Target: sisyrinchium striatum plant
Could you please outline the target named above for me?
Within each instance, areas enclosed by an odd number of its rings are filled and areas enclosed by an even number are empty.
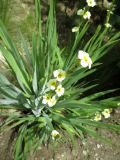
[[[79,24],[76,28],[72,29],[74,36],[74,40],[64,48],[59,48],[58,43],[58,37],[56,29],[55,6],[55,0],[50,0],[50,6],[48,18],[46,23],[46,27],[43,31],[42,25],[41,12],[41,5],[39,0],[35,0],[36,10],[36,33],[32,33],[32,40],[29,46],[21,33],[19,36],[22,46],[22,52],[17,47],[7,32],[2,22],[0,22],[0,36],[1,40],[0,45],[0,51],[4,57],[14,78],[12,82],[2,74],[0,74],[0,108],[4,110],[0,112],[0,116],[3,117],[3,122],[1,122],[0,129],[1,132],[6,132],[11,129],[15,129],[17,133],[15,146],[14,149],[14,160],[25,160],[29,159],[29,152],[36,149],[40,145],[51,141],[55,141],[59,138],[64,138],[63,134],[66,132],[69,138],[74,141],[74,135],[84,140],[84,135],[87,134],[101,140],[110,142],[110,140],[99,135],[93,128],[97,128],[108,129],[112,131],[120,132],[120,126],[103,121],[105,118],[109,118],[114,108],[119,106],[120,98],[119,96],[114,97],[105,95],[116,91],[117,89],[108,90],[99,92],[91,92],[91,89],[99,88],[100,84],[94,84],[89,81],[88,77],[96,72],[99,72],[99,60],[115,45],[119,42],[120,36],[119,32],[112,34],[111,28],[108,21],[110,13],[109,10],[107,21],[105,26],[98,26],[93,36],[91,36],[89,40],[85,38],[91,25],[89,8],[96,5],[95,1],[87,1],[88,5],[82,10],[78,10],[77,14],[81,19]],[[107,42],[105,39],[106,34],[110,33]],[[6,112],[5,110],[12,110],[12,112]]]

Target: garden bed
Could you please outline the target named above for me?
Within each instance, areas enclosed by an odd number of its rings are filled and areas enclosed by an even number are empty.
[[[40,146],[34,155],[34,159],[32,154],[31,153],[29,160],[109,160],[119,160],[120,154],[119,147],[115,147],[113,144],[113,146],[102,143],[88,136],[86,136],[86,141],[84,142],[83,143],[81,139],[77,139],[77,143],[73,146],[70,142],[65,142],[56,146],[48,145]],[[58,23],[59,25],[58,30],[60,37],[59,37],[61,41],[60,46],[65,45],[67,40],[66,40],[71,31],[72,26],[73,28],[73,23],[70,23],[71,19],[73,13],[76,12],[76,7],[72,7],[74,6],[73,1],[68,5],[70,6],[65,8],[65,4],[62,2],[57,4],[59,9],[57,9],[61,12],[60,16],[58,12]],[[10,132],[0,134],[0,160],[13,160],[12,156],[13,152],[14,141],[12,141],[12,137],[17,135],[12,135],[12,131],[8,131]],[[99,133],[112,140],[116,145],[120,144],[120,135],[116,133],[112,133],[108,131],[97,129],[96,129],[98,133]],[[112,114],[110,119],[106,120],[111,123],[119,125],[120,123],[120,109],[116,109]],[[33,1],[22,1],[24,2],[22,6],[27,7],[29,11],[32,10],[33,12],[34,8],[33,5]],[[63,19],[63,15],[62,14],[67,14],[68,20],[67,19],[67,18]],[[43,22],[46,21],[46,16],[44,16]],[[64,2],[68,4],[68,0]],[[47,12],[44,9],[43,12]],[[27,28],[22,28],[23,30]],[[63,25],[60,24],[63,23]],[[31,32],[31,30],[28,31]],[[65,13],[63,12],[66,11]],[[23,14],[22,17],[24,16]]]

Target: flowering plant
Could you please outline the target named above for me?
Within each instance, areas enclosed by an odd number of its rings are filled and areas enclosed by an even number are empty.
[[[116,90],[110,90],[94,93],[90,92],[91,88],[99,87],[99,85],[88,83],[87,78],[88,76],[93,74],[97,69],[98,64],[99,66],[98,60],[103,56],[119,41],[120,33],[110,36],[107,42],[103,41],[108,30],[105,26],[104,30],[101,26],[97,27],[95,34],[86,43],[84,40],[85,35],[91,23],[83,16],[84,20],[80,23],[76,33],[75,34],[75,39],[72,45],[61,50],[58,46],[57,38],[55,14],[55,0],[50,0],[50,8],[48,18],[46,25],[46,31],[42,33],[42,25],[40,7],[40,1],[36,0],[36,17],[37,33],[33,33],[32,40],[32,45],[28,46],[24,37],[20,34],[21,41],[23,48],[23,53],[22,55],[8,34],[2,22],[0,22],[0,36],[2,40],[0,46],[0,50],[9,66],[14,78],[14,82],[12,82],[0,73],[0,91],[1,95],[0,100],[0,108],[16,110],[12,113],[6,112],[1,112],[0,115],[4,117],[4,121],[1,125],[1,132],[7,131],[10,129],[16,128],[18,134],[17,135],[14,154],[14,159],[27,159],[30,151],[34,149],[41,144],[52,140],[54,141],[63,136],[65,130],[72,141],[74,136],[80,137],[84,140],[84,134],[86,133],[99,139],[109,142],[109,140],[98,135],[91,127],[96,127],[113,130],[119,132],[120,130],[119,126],[103,122],[100,121],[105,118],[109,118],[113,107],[116,107],[119,101],[119,97],[101,99],[102,96],[114,91]],[[93,7],[96,3],[90,3],[93,1],[87,1],[89,5]],[[86,92],[90,93],[86,96]]]

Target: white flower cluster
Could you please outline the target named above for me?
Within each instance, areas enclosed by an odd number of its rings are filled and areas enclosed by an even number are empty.
[[[98,113],[95,114],[95,118],[94,119],[95,121],[99,121],[102,120],[102,115],[103,115],[105,119],[109,118],[112,111],[112,109],[104,109],[102,113],[102,114],[98,112]]]
[[[43,95],[43,97],[42,104],[47,105],[50,107],[54,106],[56,103],[58,98],[64,95],[65,89],[62,85],[62,81],[66,78],[66,72],[63,70],[61,69],[60,69],[53,71],[53,73],[54,79],[50,79],[47,84],[47,88],[48,90],[47,94]],[[87,67],[90,69],[92,64],[92,60],[91,59],[89,56],[89,54],[81,50],[78,53],[78,58],[80,61],[80,63],[84,68]]]
[[[45,104],[46,104],[50,107],[51,107],[55,105],[57,101],[57,97],[60,97],[64,95],[64,92],[65,90],[61,83],[63,83],[61,82],[65,79],[66,75],[66,72],[61,69],[57,69],[59,70],[55,70],[53,73],[54,79],[50,79],[47,84],[48,89],[54,93],[53,97],[52,94],[45,94],[43,97],[42,103]]]
[[[77,15],[83,16],[84,19],[90,19],[91,15],[90,11],[89,11],[85,8],[81,9],[80,8],[77,12]],[[86,0],[88,6],[90,7],[94,7],[96,4],[95,0]]]
[[[90,19],[91,15],[91,13],[90,12],[85,10],[85,8],[83,9],[81,9],[77,11],[77,15],[83,16],[84,19]]]

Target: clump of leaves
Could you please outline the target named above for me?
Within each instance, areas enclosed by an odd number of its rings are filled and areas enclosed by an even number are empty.
[[[92,84],[87,80],[88,75],[92,75],[96,71],[99,64],[99,59],[103,56],[119,41],[120,33],[118,33],[109,36],[109,40],[105,42],[104,38],[108,30],[109,29],[98,26],[95,33],[87,43],[84,39],[91,23],[87,20],[81,20],[78,31],[76,33],[74,41],[63,49],[59,48],[57,40],[58,40],[56,28],[55,9],[55,1],[51,0],[49,13],[46,25],[46,30],[42,33],[42,24],[40,6],[40,1],[36,0],[36,24],[38,28],[37,33],[33,33],[31,46],[30,47],[24,38],[20,33],[21,42],[24,51],[22,54],[16,46],[7,32],[2,22],[0,22],[0,36],[2,40],[0,46],[0,50],[9,66],[14,77],[14,83],[8,80],[4,75],[0,74],[0,108],[10,109],[14,112],[10,113],[2,112],[0,114],[4,118],[4,122],[1,125],[1,131],[4,132],[14,128],[17,130],[17,135],[14,153],[14,159],[27,159],[30,151],[36,149],[39,145],[61,137],[63,132],[67,132],[68,136],[74,141],[74,136],[84,138],[84,134],[86,133],[101,140],[109,142],[109,140],[98,135],[93,128],[99,128],[108,129],[113,131],[120,132],[120,126],[99,121],[102,113],[108,118],[111,112],[111,108],[116,107],[119,101],[119,97],[115,97],[105,98],[105,95],[116,90],[110,90],[94,93],[88,91],[95,87],[99,87],[99,84]],[[78,53],[84,53],[82,60],[80,54],[78,57]],[[88,96],[85,96],[85,92],[89,92]]]

